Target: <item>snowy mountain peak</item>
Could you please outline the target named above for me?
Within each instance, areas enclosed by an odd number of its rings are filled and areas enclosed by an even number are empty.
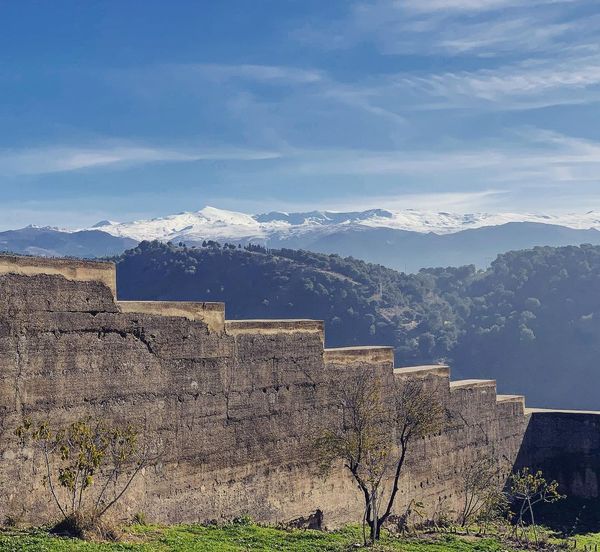
[[[197,212],[185,212],[169,216],[123,223],[119,223],[108,220],[101,221],[92,227],[116,236],[132,238],[138,241],[157,239],[163,241],[184,241],[190,243],[206,240],[260,242],[267,243],[271,241],[279,242],[309,235],[317,237],[351,229],[385,228],[422,233],[449,234],[469,229],[500,225],[512,222],[532,222],[558,225],[576,229],[600,228],[600,212],[592,211],[582,214],[548,215],[544,214],[490,213],[454,213],[406,209],[399,211],[376,209],[343,212],[333,211],[314,211],[290,213],[277,211],[254,215],[207,206]]]
[[[201,217],[202,217],[208,221],[227,224],[238,225],[252,225],[256,224],[255,219],[250,215],[233,211],[224,210],[208,206],[207,206],[196,213]]]
[[[95,224],[90,228],[94,229],[101,228],[108,226],[116,225],[119,224],[118,222],[109,220],[101,220]]]

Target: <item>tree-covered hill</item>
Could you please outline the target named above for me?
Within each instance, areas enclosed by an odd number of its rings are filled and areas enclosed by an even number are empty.
[[[378,265],[372,265],[350,258],[283,249],[269,251],[257,246],[242,248],[230,245],[221,246],[211,241],[207,247],[194,249],[144,241],[140,246],[123,254],[118,261],[118,282],[119,296],[125,299],[187,300],[225,301],[227,318],[312,318],[325,320],[327,346],[382,344],[397,346],[399,363],[412,363],[443,357],[456,338],[453,313],[446,302],[428,288],[429,282],[420,276],[406,275]],[[432,332],[437,338],[431,342],[427,336]]]
[[[327,346],[380,344],[395,346],[397,366],[445,360],[452,365],[454,377],[481,377],[498,379],[499,392],[527,393],[529,405],[600,409],[600,399],[595,391],[600,381],[600,246],[542,247],[500,255],[487,271],[476,271],[473,266],[421,270],[418,274],[406,274],[351,258],[285,249],[268,251],[255,245],[245,248],[208,242],[205,247],[190,248],[145,241],[118,258],[118,291],[121,299],[198,300],[226,302],[227,318],[313,318],[325,320]]]

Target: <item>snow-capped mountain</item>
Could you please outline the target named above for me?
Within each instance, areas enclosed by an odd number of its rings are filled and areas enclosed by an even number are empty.
[[[353,212],[318,211],[293,213],[271,212],[264,214],[252,215],[209,207],[196,212],[188,212],[152,219],[121,223],[106,220],[98,223],[92,227],[116,236],[139,240],[187,241],[192,242],[207,240],[226,240],[276,242],[308,234],[325,235],[353,229],[384,228],[418,233],[451,234],[466,230],[518,222],[526,222],[562,226],[574,229],[600,229],[600,212],[592,211],[582,214],[553,215],[509,213],[482,213],[462,214],[408,209],[396,212],[381,209]]]
[[[590,243],[600,245],[600,212],[592,211],[581,214],[558,215],[503,213],[477,213],[465,214],[407,209],[400,211],[377,209],[353,212],[316,211],[290,213],[276,212],[254,215],[206,207],[199,211],[182,213],[153,219],[121,223],[105,220],[92,227],[118,238],[138,241],[154,239],[197,246],[206,240],[235,243],[257,243],[273,248],[284,247],[351,256],[406,271],[418,271],[421,267],[440,266],[457,266],[469,264],[485,267],[499,254],[507,251],[545,245],[556,246]]]
[[[254,215],[206,207],[201,210],[152,219],[129,222],[100,221],[91,228],[76,231],[32,227],[0,233],[0,250],[42,255],[72,255],[90,257],[118,254],[144,240],[159,240],[196,246],[207,240],[234,243],[254,243],[273,248],[283,247],[349,256],[411,272],[423,267],[474,264],[482,269],[494,260],[499,253],[545,245],[557,246],[587,243],[600,245],[600,212],[592,211],[581,214],[559,215],[500,213],[482,213],[462,214],[408,209],[400,211],[377,209],[353,212],[318,211],[292,213],[274,212]]]

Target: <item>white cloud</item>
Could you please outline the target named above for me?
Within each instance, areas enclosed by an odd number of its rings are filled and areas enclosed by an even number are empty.
[[[247,161],[273,159],[280,157],[278,152],[238,149],[191,149],[181,150],[165,148],[158,148],[130,145],[102,145],[89,147],[50,146],[17,150],[0,150],[0,175],[30,175],[65,172],[118,165],[140,165],[158,162],[189,162],[206,160],[237,161]]]
[[[406,55],[436,55],[493,57],[503,55],[522,57],[526,54],[571,49],[583,44],[594,45],[597,26],[593,21],[594,17],[580,15],[573,9],[585,2],[581,0],[376,0],[368,2],[354,2],[344,18],[322,28],[307,28],[297,31],[297,37],[305,41],[335,48],[348,48],[364,42],[374,43],[383,54]]]
[[[380,208],[394,210],[415,209],[462,212],[470,212],[493,208],[497,203],[509,191],[498,189],[488,189],[474,192],[402,193],[390,195],[383,195],[371,196],[357,200],[347,200],[331,205],[332,210],[362,210]]]
[[[323,75],[319,70],[298,68],[287,66],[282,66],[251,64],[181,64],[168,66],[171,71],[199,75],[212,80],[221,81],[233,79],[240,79],[275,84],[308,84],[318,82],[323,79]]]
[[[427,75],[416,77],[409,74],[397,76],[393,85],[394,89],[406,88],[417,93],[422,108],[485,107],[482,103],[495,104],[497,108],[510,109],[524,109],[554,105],[584,103],[600,100],[600,55],[568,58],[539,62],[524,62],[500,67],[492,70],[488,69]]]
[[[419,12],[454,11],[463,11],[472,12],[494,10],[519,7],[524,8],[531,7],[536,5],[566,3],[574,3],[581,0],[403,0],[402,2],[396,1],[392,3],[403,7],[409,11]]]
[[[467,146],[462,148],[400,151],[333,150],[325,151],[299,150],[285,158],[275,170],[321,179],[334,176],[365,177],[374,182],[391,182],[396,178],[413,186],[425,183],[428,189],[450,186],[462,188],[466,187],[478,192],[482,189],[533,187],[561,187],[569,183],[600,182],[600,142],[568,136],[550,131],[529,128],[525,128],[511,135],[499,138],[496,144],[486,147]]]

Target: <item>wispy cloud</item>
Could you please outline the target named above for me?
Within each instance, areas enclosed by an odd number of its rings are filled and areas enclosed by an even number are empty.
[[[541,51],[551,48],[555,42],[559,40],[570,31],[574,30],[575,24],[547,22],[541,25],[537,18],[524,16],[522,17],[508,17],[494,21],[485,20],[461,25],[456,29],[449,25],[441,32],[435,45],[440,50],[450,52],[456,55],[467,53],[476,53],[482,55],[496,55],[514,52],[515,47],[530,52]]]
[[[401,4],[405,10],[422,13],[442,11],[453,11],[474,12],[494,10],[519,7],[524,8],[540,5],[549,4],[565,4],[577,2],[579,0],[404,0]],[[400,6],[400,1],[395,3]]]
[[[321,28],[315,27],[298,30],[298,36],[318,47],[341,48],[362,48],[365,43],[372,43],[382,54],[402,56],[396,66],[403,67],[401,60],[411,56],[434,58],[433,68],[443,66],[440,60],[448,60],[446,64],[451,70],[427,70],[424,64],[394,72],[388,69],[378,74],[373,72],[342,84],[330,78],[320,80],[324,95],[391,121],[405,122],[407,113],[414,111],[463,108],[475,109],[520,110],[559,105],[591,103],[600,100],[600,47],[596,36],[600,27],[600,12],[589,9],[589,4],[582,0],[375,0],[352,2],[344,17]],[[457,58],[471,60],[465,63],[457,62]]]
[[[102,145],[88,147],[52,146],[14,150],[0,150],[0,175],[30,175],[65,172],[105,167],[116,165],[140,165],[161,162],[227,161],[249,161],[275,159],[281,155],[277,152],[230,148],[226,149],[188,149],[184,150],[127,145]]]
[[[457,147],[445,150],[377,151],[355,150],[337,150],[321,151],[301,150],[287,156],[276,170],[289,171],[309,177],[337,176],[383,178],[387,179],[397,177],[407,182],[427,182],[443,186],[445,182],[450,183],[463,182],[477,191],[502,188],[506,186],[549,187],[569,183],[600,182],[600,142],[533,128],[522,128],[511,137],[503,136],[496,144],[485,147]]]
[[[424,75],[425,76],[399,75],[389,81],[389,85],[396,90],[412,90],[418,100],[412,105],[418,109],[434,109],[459,107],[464,108],[491,107],[499,109],[528,109],[556,105],[586,103],[600,100],[600,56],[584,56],[564,59],[537,61],[528,61],[502,66],[498,68]]]
[[[195,73],[210,79],[219,81],[233,79],[242,79],[266,83],[283,84],[308,84],[323,80],[323,73],[317,70],[283,66],[251,64],[179,64],[170,66],[171,70]]]
[[[581,0],[378,0],[369,2],[362,1],[353,3],[344,19],[323,28],[304,28],[297,31],[297,36],[304,40],[335,48],[353,47],[362,42],[373,42],[384,54],[412,55],[435,54],[488,56],[513,55],[570,48],[583,44],[595,45],[595,29],[589,19],[589,14],[581,14],[575,9],[585,3]]]
[[[497,166],[505,160],[505,156],[501,151],[487,150],[481,150],[446,152],[416,151],[403,152],[347,150],[343,151],[304,152],[301,160],[295,168],[298,172],[306,174],[335,175],[368,175],[372,176],[395,175],[427,175],[433,176],[439,171],[453,172],[460,171],[479,170]]]
[[[508,190],[496,189],[487,189],[480,191],[470,192],[466,191],[460,192],[445,192],[433,193],[429,192],[417,193],[399,193],[388,195],[376,195],[365,198],[346,200],[332,204],[331,209],[336,210],[362,210],[374,208],[384,208],[394,210],[413,209],[434,210],[439,211],[470,212],[494,208],[504,195],[508,194]]]

